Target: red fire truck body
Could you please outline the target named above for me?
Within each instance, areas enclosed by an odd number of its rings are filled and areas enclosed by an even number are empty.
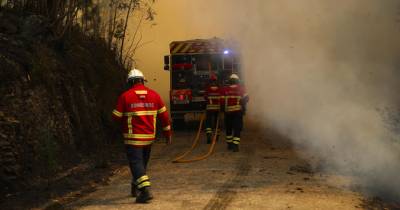
[[[198,39],[183,41],[174,41],[170,43],[170,55],[164,56],[164,70],[170,70],[170,102],[171,116],[174,121],[183,120],[186,114],[193,113],[199,113],[205,111],[206,102],[204,98],[204,92],[209,83],[209,79],[212,74],[217,75],[219,85],[223,87],[232,73],[240,74],[240,68],[239,55],[234,49],[232,45],[227,44],[223,39],[216,38],[210,39]]]

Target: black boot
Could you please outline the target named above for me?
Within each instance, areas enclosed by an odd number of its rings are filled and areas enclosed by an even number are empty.
[[[235,152],[239,152],[239,145],[237,144],[232,144],[232,151]]]
[[[137,195],[137,191],[136,193],[137,189],[136,191],[136,186],[133,184],[131,184],[131,195],[132,197],[136,197]]]
[[[136,199],[136,203],[148,203],[152,198],[153,200],[153,197],[151,193],[150,192],[150,188],[148,187],[143,187],[143,188],[139,190],[139,194]]]
[[[207,133],[207,144],[210,144],[212,139],[212,134],[211,133]]]

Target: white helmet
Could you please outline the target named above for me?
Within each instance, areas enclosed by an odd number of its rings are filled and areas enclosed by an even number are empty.
[[[229,78],[233,80],[234,79],[235,80],[239,80],[239,76],[236,74],[231,74]]]
[[[128,73],[127,80],[128,82],[129,80],[138,78],[138,79],[140,78],[144,80],[145,79],[143,73],[138,69],[133,69]]]

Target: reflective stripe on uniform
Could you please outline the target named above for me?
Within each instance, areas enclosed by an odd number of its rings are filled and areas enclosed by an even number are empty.
[[[154,127],[153,132],[155,138],[156,132],[156,127],[157,123],[156,125],[157,119],[157,115],[153,115],[153,129]]]
[[[233,136],[226,136],[226,141],[227,143],[231,143],[232,141]]]
[[[152,134],[139,134],[125,133],[123,134],[124,138],[130,138],[145,139],[150,139],[155,138],[155,134],[154,133]]]
[[[208,96],[208,99],[220,99],[220,96]]]
[[[232,141],[234,144],[240,144],[240,138],[238,137],[234,137]]]
[[[171,130],[171,126],[169,125],[164,127],[163,126],[163,131],[167,131]]]
[[[232,106],[227,106],[226,109],[227,112],[236,111],[240,111],[241,109],[241,105],[236,105]]]
[[[114,109],[112,113],[116,116],[118,117],[122,117],[123,115],[124,114]]]
[[[146,175],[144,175],[142,176],[136,180],[136,184],[138,189],[140,189],[147,186],[150,186],[151,184],[149,180],[149,177]]]
[[[156,112],[159,114],[163,113],[163,112],[167,111],[166,107],[165,106],[161,108]]]
[[[136,111],[132,112],[126,112],[122,114],[125,116],[145,116],[156,115],[157,113],[157,111]]]
[[[237,99],[241,99],[241,96],[225,96],[225,98],[230,99],[230,98]]]
[[[210,128],[206,128],[205,131],[206,129],[206,133],[212,133],[212,129]]]
[[[139,184],[144,181],[150,180],[148,179],[150,178],[146,175],[144,175],[142,176],[136,180],[136,183]]]
[[[229,112],[234,111],[239,111],[241,110],[240,101],[242,97],[240,96],[224,96],[225,102],[225,111]],[[228,105],[228,100],[230,99],[237,99],[237,104],[235,105]]]
[[[137,186],[138,189],[142,189],[140,188],[151,186],[151,183],[148,181],[146,181],[138,185]]]
[[[154,142],[152,140],[150,141],[139,141],[129,140],[125,140],[124,143],[130,145],[143,146],[150,145]]]
[[[148,93],[147,90],[138,90],[134,92],[137,94],[147,94]]]
[[[155,138],[155,134],[156,126],[155,128],[157,113],[156,109],[152,111],[141,111],[127,112],[123,113],[123,116],[128,116],[127,121],[128,133],[124,133],[123,136],[126,138],[145,139],[151,139]],[[134,134],[133,131],[132,118],[135,116],[153,116],[154,130],[152,134]],[[127,144],[138,145],[148,145],[149,143],[144,144],[139,142],[140,143],[128,143],[124,142]]]
[[[220,105],[218,104],[208,104],[206,107],[207,110],[220,110]]]
[[[130,134],[132,134],[132,122],[131,124],[132,120],[132,116],[130,116],[127,118],[127,122],[128,132]]]

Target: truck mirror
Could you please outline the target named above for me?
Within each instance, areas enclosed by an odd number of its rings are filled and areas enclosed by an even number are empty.
[[[169,60],[170,62],[169,57],[167,54],[165,57],[164,55],[164,63],[165,65],[169,65],[170,64]]]
[[[169,65],[164,65],[164,70],[168,71],[169,69]]]

